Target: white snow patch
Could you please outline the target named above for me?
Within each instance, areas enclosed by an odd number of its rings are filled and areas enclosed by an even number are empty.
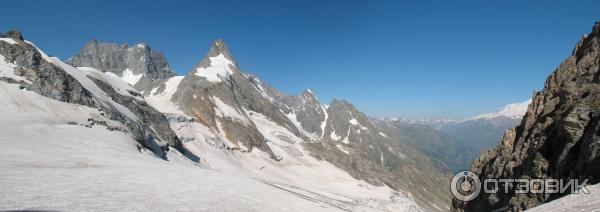
[[[297,116],[292,109],[292,112],[285,114],[288,118],[296,127],[300,132],[301,133],[306,136],[311,140],[313,141],[317,141],[318,139],[318,135],[315,133],[313,133],[309,132],[302,127],[300,122],[297,120]]]
[[[342,143],[347,144],[349,144],[350,143],[347,135],[342,141]]]
[[[219,97],[213,96],[212,95],[211,99],[215,105],[215,112],[217,116],[222,118],[224,117],[228,117],[235,121],[239,121],[238,122],[243,124],[248,125],[248,119],[238,111],[238,110],[231,106],[223,102]]]
[[[339,141],[341,138],[341,136],[337,135],[335,131],[336,130],[332,128],[332,130],[330,134],[330,138],[335,141]]]
[[[256,77],[254,79],[256,82],[256,84],[253,83],[254,86],[256,90],[260,92],[263,97],[267,99],[271,102],[275,101],[274,100],[274,98],[268,94],[266,90],[262,85],[262,81]],[[244,76],[248,77],[245,75],[244,75]]]
[[[585,188],[589,191],[589,194],[585,194],[582,190],[579,190],[577,194],[571,194],[549,202],[528,210],[526,211],[535,212],[558,211],[597,211],[600,207],[600,184],[596,184],[591,186],[586,184]]]
[[[349,151],[345,149],[342,145],[338,144],[336,144],[336,147],[341,151],[348,155],[349,155]]]
[[[150,93],[150,95],[146,97],[146,101],[152,106],[159,111],[163,113],[173,113],[182,115],[184,113],[178,109],[180,107],[171,101],[173,95],[176,91],[181,81],[183,80],[184,76],[175,76],[168,79],[165,83],[165,87],[164,91],[160,93],[156,93],[159,87],[154,88]]]
[[[361,129],[363,130],[367,130],[369,129],[365,127],[356,120],[358,119],[352,118],[350,121],[349,119],[349,123],[352,125],[357,126]]]
[[[328,119],[328,114],[325,106],[321,105],[321,108],[325,117],[323,122],[322,122],[320,126],[321,130],[321,138],[323,138],[325,133],[325,130]]]
[[[245,113],[250,115],[251,119],[261,133],[267,140],[267,144],[273,150],[275,154],[284,159],[288,157],[297,156],[301,156],[306,154],[300,146],[300,144],[303,140],[295,135],[287,129],[281,126],[274,122],[264,115],[260,113],[253,111],[245,110]]]
[[[0,38],[0,41],[6,42],[12,45],[18,44],[18,42],[17,42],[12,38]]]
[[[350,130],[351,130],[349,125],[346,135],[342,141],[342,143],[349,144],[350,142],[349,143]]]
[[[0,77],[3,77],[12,79],[18,81],[23,81],[28,83],[31,84],[30,80],[29,82],[25,77],[15,75],[14,72],[14,71],[17,66],[16,64],[12,63],[6,61],[4,56],[0,55]]]
[[[115,91],[121,95],[135,98],[139,100],[144,100],[139,96],[133,96],[129,91],[136,93],[138,93],[136,89],[135,89],[129,84],[124,81],[118,76],[111,72],[103,72],[99,70],[89,67],[76,67],[92,78],[100,80],[112,86]]]
[[[229,66],[235,64],[227,58],[222,54],[217,55],[219,56],[209,58],[210,62],[209,66],[205,68],[199,67],[196,70],[195,75],[206,78],[210,82],[221,82],[223,79],[228,77],[233,74],[233,70]]]
[[[144,74],[140,74],[136,75],[128,68],[127,68],[123,71],[122,75],[122,79],[126,82],[133,86],[134,85],[140,80],[143,75]]]
[[[226,136],[225,131],[222,124],[219,120],[215,120],[217,127],[219,131],[219,136],[218,138],[223,142],[219,142],[225,147],[227,147],[231,148],[235,147],[239,147],[239,143],[234,142],[229,140]]]

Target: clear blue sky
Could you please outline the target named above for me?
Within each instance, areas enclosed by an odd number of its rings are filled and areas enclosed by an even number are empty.
[[[85,43],[94,38],[103,41],[132,44],[145,41],[154,49],[164,53],[172,66],[180,74],[185,74],[202,58],[214,39],[223,37],[244,71],[254,73],[286,93],[295,94],[306,88],[311,88],[326,105],[332,98],[347,99],[369,115],[378,116],[399,115],[413,117],[461,117],[492,111],[503,105],[528,99],[534,90],[541,89],[546,78],[569,54],[582,35],[590,31],[594,21],[600,20],[600,1],[350,1],[279,1],[34,1],[27,3],[16,1],[2,2],[3,9],[0,15],[0,30],[20,29],[27,38],[49,53],[64,59],[74,55]]]

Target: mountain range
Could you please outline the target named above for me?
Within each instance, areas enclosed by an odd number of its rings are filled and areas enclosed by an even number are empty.
[[[255,75],[244,72],[223,40],[214,41],[203,58],[183,76],[176,75],[163,54],[144,43],[131,45],[89,41],[77,54],[65,61],[50,56],[14,30],[0,36],[0,111],[1,123],[0,176],[3,180],[0,197],[1,209],[20,210],[249,210],[271,211],[294,210],[329,211],[419,211],[524,210],[560,198],[566,194],[504,194],[484,194],[469,203],[452,199],[448,188],[453,172],[468,169],[482,176],[498,178],[550,178],[590,179],[591,183],[597,183],[598,100],[600,24],[596,23],[591,33],[578,43],[571,56],[547,79],[543,90],[536,93],[531,100],[508,105],[495,112],[459,120],[435,119],[372,118],[345,100],[335,99],[324,105],[310,88],[297,95],[284,94]]]
[[[201,194],[211,191],[216,194],[235,192],[236,197],[250,199],[225,202],[212,209],[232,209],[265,208],[272,203],[263,198],[282,192],[281,201],[291,203],[271,208],[275,210],[300,208],[326,210],[448,210],[450,201],[448,191],[439,185],[446,184],[450,173],[444,163],[423,154],[416,148],[393,135],[388,135],[368,117],[346,100],[334,100],[325,107],[309,89],[296,96],[284,94],[257,77],[242,71],[223,40],[215,40],[204,58],[184,76],[176,76],[163,55],[146,44],[122,45],[90,41],[73,57],[65,61],[49,56],[14,30],[0,37],[2,97],[8,100],[2,116],[13,121],[4,123],[4,134],[11,135],[3,139],[3,179],[8,179],[3,189],[12,195],[2,197],[1,206],[17,209],[28,209],[32,201],[43,209],[91,209],[84,199],[76,202],[47,198],[40,200],[27,194],[32,191],[51,196],[85,195],[92,196],[102,193],[100,188],[83,189],[106,178],[118,178],[104,189],[121,191],[114,198],[121,199],[133,198],[137,194],[130,190],[122,191],[116,185],[136,183],[148,188],[138,195],[146,197],[142,202],[168,208],[208,204],[226,197],[205,198],[193,204],[173,205],[169,198],[155,197],[157,203],[149,203],[157,188],[166,194],[177,194],[176,188],[192,186],[185,195]],[[70,190],[58,189],[51,194],[36,182],[36,175],[45,175],[47,185],[68,185]],[[216,185],[194,188],[197,180],[220,182]],[[155,179],[128,174],[130,169]],[[231,179],[238,187],[231,187],[226,183]],[[178,176],[169,175],[167,170],[179,172]],[[59,176],[70,175],[68,182]],[[104,202],[116,201],[105,196]],[[131,209],[137,205],[124,205]],[[110,210],[115,206],[102,206]],[[164,181],[154,186],[156,180]],[[249,198],[258,195],[260,199]]]
[[[485,151],[495,146],[506,130],[516,126],[520,123],[523,115],[524,115],[531,100],[527,100],[520,103],[510,104],[503,107],[492,113],[483,114],[463,119],[411,119],[394,117],[388,118],[373,118],[374,122],[388,133],[413,146],[429,156],[445,164],[451,171],[456,172],[468,169],[474,159],[478,158],[480,152]]]

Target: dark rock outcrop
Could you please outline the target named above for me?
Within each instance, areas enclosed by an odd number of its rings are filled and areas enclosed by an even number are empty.
[[[523,120],[519,126],[506,132],[502,141],[493,149],[483,154],[472,164],[471,171],[475,172],[481,178],[492,178],[499,179],[503,178],[556,179],[578,179],[580,183],[585,179],[589,179],[588,183],[594,184],[600,182],[600,46],[600,23],[596,22],[592,32],[581,40],[574,49],[572,55],[568,58],[547,78],[543,90],[534,94],[533,100]],[[489,211],[500,209],[511,211],[518,211],[534,207],[565,195],[560,193],[552,194],[516,194],[512,186],[507,193],[486,194],[482,192],[475,200],[464,202],[454,199],[453,204],[453,211]]]
[[[4,35],[5,34],[0,34],[0,37],[9,38],[11,38],[18,42],[23,42],[24,40],[22,35],[21,32],[14,30],[12,30],[10,31]]]
[[[6,61],[17,65],[14,71],[16,76],[22,76],[32,83],[19,82],[22,87],[35,92],[41,95],[60,101],[94,107],[96,104],[91,93],[87,90],[73,77],[57,66],[43,59],[42,55],[37,50],[34,46],[23,42],[20,32],[11,31],[4,37],[19,41],[23,43],[15,45],[5,42],[0,42],[0,53]]]

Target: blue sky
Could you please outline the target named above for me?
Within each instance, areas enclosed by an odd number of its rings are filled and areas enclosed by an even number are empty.
[[[333,98],[346,99],[371,116],[446,117],[454,118],[495,111],[498,107],[530,98],[534,90],[541,89],[546,78],[570,52],[582,35],[589,32],[594,22],[600,20],[600,1],[468,1],[224,1],[37,1],[25,4],[17,1],[4,2],[0,18],[0,30],[19,29],[25,37],[49,53],[64,59],[73,55],[90,39],[112,42],[133,44],[146,41],[153,49],[164,53],[172,66],[180,74],[185,74],[203,57],[214,39],[223,37],[243,71],[256,74],[282,91],[292,94],[299,93],[306,88],[311,88],[325,105]]]

